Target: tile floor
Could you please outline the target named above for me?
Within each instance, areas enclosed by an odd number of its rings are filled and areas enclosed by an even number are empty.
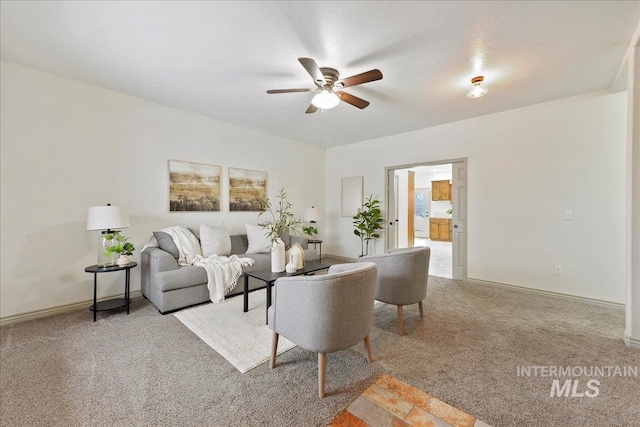
[[[405,426],[422,427],[490,427],[489,425],[462,411],[388,375],[382,375],[368,388],[345,410],[332,421],[330,427],[401,427]]]
[[[414,246],[429,246],[431,250],[429,273],[429,275],[447,278],[452,278],[452,242],[433,241],[429,239],[419,238],[415,238],[414,242]]]

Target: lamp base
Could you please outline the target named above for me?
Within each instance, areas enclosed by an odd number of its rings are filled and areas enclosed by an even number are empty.
[[[111,247],[116,245],[116,241],[113,237],[114,230],[107,230],[102,232],[98,239],[98,244],[97,267],[106,267],[113,266],[117,265],[118,253],[112,253],[111,255],[107,255],[107,248]]]

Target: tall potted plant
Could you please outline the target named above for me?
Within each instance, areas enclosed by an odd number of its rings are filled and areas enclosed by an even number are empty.
[[[266,230],[265,235],[272,241],[272,272],[281,272],[285,270],[286,263],[285,254],[285,246],[281,239],[282,234],[288,230],[296,232],[300,230],[301,220],[296,218],[291,210],[293,205],[289,200],[283,187],[277,197],[279,202],[274,207],[268,198],[263,200],[262,205],[262,210],[258,217],[265,215],[266,219],[259,224],[262,228]]]
[[[361,239],[361,256],[368,255],[369,244],[370,240],[379,238],[380,236],[377,230],[382,230],[383,219],[379,200],[373,198],[371,194],[366,200],[361,210],[353,217],[354,233],[357,236]]]

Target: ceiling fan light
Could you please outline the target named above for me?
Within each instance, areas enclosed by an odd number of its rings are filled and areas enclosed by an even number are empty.
[[[471,79],[471,82],[473,85],[469,91],[467,92],[466,96],[470,98],[478,98],[484,96],[489,91],[488,88],[481,86],[485,76],[478,76]]]
[[[333,108],[339,104],[340,100],[338,96],[333,92],[329,90],[324,89],[314,97],[311,102],[316,107],[324,110]]]

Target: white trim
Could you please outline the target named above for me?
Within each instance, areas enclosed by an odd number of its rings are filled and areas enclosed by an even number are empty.
[[[625,333],[624,339],[625,345],[631,348],[640,349],[640,340],[638,340],[628,336]]]
[[[631,51],[635,49],[640,43],[640,21],[628,45],[623,58],[620,64],[616,74],[610,86],[612,90],[622,75],[629,62],[629,58]]]
[[[73,303],[61,306],[44,309],[0,318],[0,327],[6,325],[55,315],[78,310],[81,309],[88,309],[88,304],[93,305],[93,299],[89,300]],[[121,297],[124,295],[120,294],[104,297],[97,299],[98,302],[114,298],[115,297]],[[130,297],[131,299],[142,296],[141,292],[139,291],[130,291]]]
[[[621,303],[584,297],[568,294],[544,290],[532,288],[524,286],[500,283],[476,279],[469,278],[465,281],[470,284],[492,286],[508,288],[525,292],[541,294],[549,296],[558,297],[577,301],[590,303],[620,309],[625,309],[625,304]]]

